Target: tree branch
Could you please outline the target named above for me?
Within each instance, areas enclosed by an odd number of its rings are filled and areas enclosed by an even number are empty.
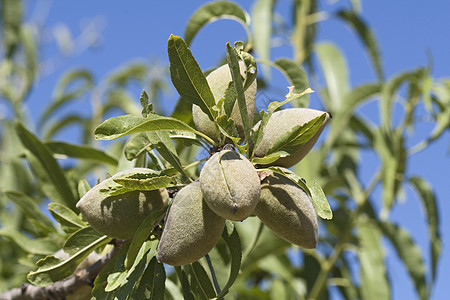
[[[117,255],[123,243],[119,243],[115,242],[113,248],[105,255],[87,268],[78,270],[71,276],[47,286],[37,286],[27,283],[22,284],[19,288],[16,288],[0,293],[0,299],[5,300],[64,300],[69,295],[84,287],[88,287],[91,288],[95,279],[100,272],[106,265],[110,261]]]

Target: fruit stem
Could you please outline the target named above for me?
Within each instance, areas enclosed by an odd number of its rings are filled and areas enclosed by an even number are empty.
[[[221,290],[218,282],[217,279],[209,254],[206,254],[205,257],[207,261],[211,274],[213,280],[214,286],[216,290],[216,293],[219,294],[221,293]]]

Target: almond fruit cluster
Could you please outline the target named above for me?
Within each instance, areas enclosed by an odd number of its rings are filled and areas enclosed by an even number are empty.
[[[306,248],[315,248],[318,240],[318,227],[317,216],[309,194],[287,177],[269,170],[257,170],[251,161],[239,153],[226,147],[212,154],[203,167],[198,180],[187,185],[177,192],[167,213],[157,252],[158,261],[175,266],[189,264],[206,255],[217,243],[224,229],[225,220],[242,221],[254,214],[278,236],[293,244]],[[166,189],[160,189],[149,191],[134,191],[114,196],[105,196],[101,191],[111,185],[114,178],[133,173],[147,173],[153,170],[137,168],[121,172],[95,186],[81,198],[77,205],[83,216],[95,230],[114,238],[123,239],[131,239],[142,221],[152,212],[163,208],[168,205],[169,195]],[[296,164],[311,150],[329,119],[329,114],[318,110],[303,108],[292,108],[279,111],[272,114],[263,130],[262,137],[254,150],[254,157],[264,158],[279,137],[326,113],[325,118],[318,131],[305,143],[301,143],[290,154],[262,167],[274,166],[288,168]],[[223,97],[232,79],[228,65],[223,65],[206,77],[217,103]],[[198,107],[193,105],[193,120],[198,130],[218,142],[222,137],[215,123]],[[249,119],[253,121],[255,110],[256,80],[244,91]],[[233,121],[241,138],[244,136],[241,116],[236,103],[230,117]],[[245,78],[245,65],[240,62],[241,74]],[[261,123],[257,123],[253,129],[256,133]]]
[[[316,213],[309,195],[301,188],[289,179],[278,173],[264,171],[264,176],[259,176],[256,168],[246,157],[232,150],[222,150],[213,154],[202,168],[198,181],[191,183],[179,191],[174,198],[168,214],[157,252],[158,261],[176,266],[192,263],[207,254],[217,244],[225,225],[225,220],[242,221],[255,214],[262,222],[276,234],[287,241],[305,248],[315,248],[318,240],[318,225]],[[300,126],[326,113],[318,110],[302,108],[292,108],[273,113],[264,129],[262,140],[254,150],[255,157],[264,157],[278,137],[290,131],[296,126]],[[280,158],[269,165],[289,168],[299,162],[313,147],[329,119],[329,113],[316,134],[287,157]],[[231,79],[230,71],[228,65],[224,65],[207,76],[207,80],[216,99],[216,103],[222,98]],[[215,125],[199,107],[193,105],[193,120],[198,130],[217,141],[220,139],[220,134]],[[252,120],[255,112],[256,79],[245,92],[246,103],[249,119]],[[236,105],[231,116],[235,123],[241,137],[243,128],[241,119]],[[245,80],[244,64],[240,63],[241,73]],[[261,124],[257,123],[254,128],[255,132]]]

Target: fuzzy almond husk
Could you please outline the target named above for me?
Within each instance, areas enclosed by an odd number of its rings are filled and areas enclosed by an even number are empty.
[[[214,213],[208,206],[203,199],[202,193],[199,182],[194,182],[182,188],[176,195],[167,216],[164,229],[157,250],[157,261],[175,266],[179,266],[192,263],[204,256],[216,245],[223,231],[225,223],[224,219]]]
[[[207,80],[215,99],[216,103],[223,97],[228,86],[232,79],[228,64],[226,64],[211,72],[206,78]],[[208,118],[207,114],[202,111],[199,106],[193,104],[192,111],[194,124],[199,131],[207,135],[215,141],[219,141],[220,134],[213,121]],[[244,93],[248,115],[251,125],[253,122],[255,111],[255,104],[257,85],[256,80],[254,80]],[[231,119],[234,121],[239,133],[241,137],[244,137],[242,120],[237,102],[236,102],[231,114]],[[242,77],[246,78],[245,69],[245,65],[241,60],[239,63]]]
[[[273,113],[264,129],[262,140],[255,149],[254,153],[256,157],[264,157],[280,136],[292,130],[295,126],[302,125],[323,114],[326,113],[326,117],[323,123],[317,132],[307,143],[301,146],[292,154],[286,157],[279,158],[278,160],[270,164],[272,166],[281,166],[286,168],[290,168],[296,164],[308,154],[317,141],[320,135],[324,129],[330,117],[330,114],[323,111],[306,108],[289,108]],[[255,132],[258,128],[260,123],[257,123],[254,128]]]
[[[266,226],[272,230],[277,235],[287,241],[296,245],[306,248],[315,248],[318,240],[318,225],[316,213],[311,200],[308,194],[304,190],[287,178],[277,173],[270,173],[261,183],[261,195],[260,200],[254,212]]]
[[[223,150],[214,154],[205,164],[200,174],[199,179],[204,198],[209,207],[217,214],[226,219],[234,221],[242,221],[251,215],[259,200],[260,192],[260,181],[255,168],[250,161],[240,154],[234,151],[228,150]]]
[[[136,173],[150,173],[154,171],[144,168],[134,168],[128,170],[122,171],[107,179],[101,182],[89,190],[78,202],[76,206],[81,212],[84,219],[97,231],[113,238],[122,239],[131,239],[139,226],[150,213],[162,209],[168,205],[169,197],[168,193],[166,189],[161,189],[149,191],[135,191],[113,196],[105,196],[99,190],[106,189],[113,183],[113,179],[127,174]]]

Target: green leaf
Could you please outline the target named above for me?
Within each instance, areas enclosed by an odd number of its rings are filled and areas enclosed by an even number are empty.
[[[406,160],[406,151],[404,147],[404,137],[398,131],[386,130],[381,128],[376,133],[375,145],[374,146],[382,162],[382,170],[381,168],[383,187],[383,208],[382,215],[385,217],[388,213],[394,202],[399,189],[403,180]]]
[[[442,247],[441,242],[442,242],[441,237],[439,231],[439,216],[437,208],[437,200],[429,184],[423,179],[420,177],[414,176],[409,178],[409,181],[414,188],[418,194],[422,203],[425,208],[428,222],[428,227],[429,237],[431,252],[431,258],[432,264],[431,268],[432,272],[432,280],[434,281],[436,277],[437,266]]]
[[[358,236],[360,244],[358,249],[358,253],[360,264],[360,288],[362,299],[367,300],[390,299],[390,286],[386,276],[386,272],[381,241],[381,233],[373,223],[367,220],[361,218],[358,222],[358,226],[359,232]]]
[[[370,29],[360,17],[358,14],[353,11],[348,11],[342,10],[337,13],[337,15],[349,24],[357,33],[365,45],[374,65],[379,81],[383,80],[383,74],[380,57],[379,51],[378,47],[377,42],[373,33]]]
[[[191,124],[193,123],[192,114],[192,103],[183,99],[184,98],[180,97],[172,113],[171,117],[172,117],[181,121],[187,124]]]
[[[186,300],[193,300],[195,299],[192,293],[191,294],[191,289],[185,271],[180,267],[178,266],[174,268],[177,274],[179,282],[180,281],[182,288],[183,298]]]
[[[168,50],[170,65],[170,71],[172,82],[180,95],[186,100],[200,107],[208,116],[213,121],[218,114],[211,109],[215,104],[214,96],[201,69],[188,47],[182,38],[171,35],[168,42]]]
[[[167,277],[165,284],[165,295],[170,297],[167,298],[175,300],[178,299],[182,299],[183,297],[182,293],[181,293],[180,289],[173,281],[168,278]]]
[[[138,287],[137,288],[133,299],[141,299],[162,300],[166,298],[164,298],[166,275],[164,265],[160,263],[158,263],[154,255],[143,274]]]
[[[118,162],[115,158],[111,156],[100,150],[91,147],[86,145],[79,145],[71,144],[63,142],[46,142],[45,145],[50,148],[53,153],[70,157],[90,160],[94,160],[99,162],[108,164],[113,166],[117,166]]]
[[[269,61],[270,59],[271,42],[272,26],[272,12],[275,1],[273,0],[259,0],[254,3],[252,11],[252,28],[254,40],[254,49],[261,59]],[[268,80],[270,80],[270,67],[264,67],[264,77]]]
[[[225,115],[221,115],[216,118],[216,123],[218,126],[218,128],[222,134],[231,140],[237,148],[240,144],[241,138],[240,138],[234,122],[232,119]]]
[[[267,152],[267,154],[271,154],[278,151],[283,151],[287,152],[291,154],[295,153],[299,148],[310,140],[317,132],[320,128],[324,122],[326,117],[326,113],[323,114],[302,125],[298,125],[294,127],[286,133],[278,137],[271,147]]]
[[[304,70],[301,65],[290,59],[284,58],[278,59],[273,62],[277,68],[282,72],[289,82],[291,86],[294,86],[294,93],[301,93],[309,88],[309,84],[306,72]],[[308,107],[308,95],[300,101],[293,102],[294,107]]]
[[[317,215],[323,219],[331,220],[333,217],[332,211],[325,195],[325,194],[320,186],[320,185],[315,182],[312,182],[314,183],[308,185],[309,189],[310,189],[312,202],[316,211]]]
[[[277,151],[262,157],[253,157],[251,161],[254,164],[266,165],[272,163],[276,161],[281,157],[286,157],[290,155],[288,152],[284,151]]]
[[[81,199],[91,188],[91,187],[87,181],[86,179],[83,179],[79,181],[77,189],[78,189],[79,198]]]
[[[46,183],[45,187],[48,188],[46,192],[48,197],[54,200],[69,206],[73,206],[76,202],[70,186],[62,170],[57,162],[48,146],[40,142],[38,138],[28,131],[20,122],[16,122],[15,127],[18,135],[23,145],[30,153],[33,157],[28,156],[30,162],[33,166],[33,171],[37,174],[39,179],[47,182],[51,182],[52,186]]]
[[[405,72],[397,75],[386,83],[383,86],[380,103],[380,108],[381,122],[384,128],[390,128],[392,105],[394,101],[394,97],[396,92],[401,85],[406,82],[412,82],[416,80],[428,72],[424,69],[419,69],[409,72]]]
[[[59,132],[63,131],[66,128],[72,126],[70,125],[78,124],[82,126],[87,125],[88,121],[84,119],[84,118],[77,114],[70,114],[68,115],[67,115],[61,119],[59,119],[45,127],[45,130],[42,131],[43,139],[44,140],[48,140],[50,139]]]
[[[410,276],[414,283],[417,292],[421,300],[425,300],[429,298],[425,274],[425,266],[420,249],[414,242],[408,232],[402,228],[392,223],[386,222],[381,222],[380,226],[384,234],[390,241],[396,250],[397,254],[404,264],[407,269]]]
[[[92,76],[89,71],[81,69],[69,72],[65,74],[58,84],[53,96],[54,100],[52,104],[45,110],[41,117],[39,121],[39,125],[41,126],[63,106],[68,104],[74,101],[79,101],[83,94],[93,88],[94,84]],[[73,91],[69,91],[70,87],[78,82],[79,82],[76,88],[72,88]]]
[[[333,119],[332,122],[329,122],[329,130],[327,138],[328,139],[324,142],[331,147],[336,140],[342,132],[348,125],[353,114],[357,106],[361,104],[366,100],[371,97],[372,97],[381,92],[382,84],[376,83],[374,84],[365,84],[357,87],[353,89],[347,94],[346,99],[339,113],[333,115]]]
[[[140,99],[140,103],[142,107],[141,115],[145,118],[151,113],[155,113],[154,112],[152,103],[149,102],[149,97],[145,90],[143,90]]]
[[[106,189],[101,189],[100,192],[106,195],[117,195],[132,191],[138,190],[143,191],[148,191],[155,190],[160,188],[164,188],[177,185],[173,177],[155,171],[154,173],[143,173],[127,174],[126,177],[116,177],[112,180],[118,184],[112,184]]]
[[[193,263],[190,266],[191,273],[193,278],[197,284],[202,294],[205,298],[210,299],[215,298],[216,294],[216,293],[209,277],[202,265],[197,261]],[[193,286],[192,282],[190,286]]]
[[[160,155],[173,167],[187,178],[189,177],[184,170],[179,158],[175,147],[170,137],[169,132],[154,131],[152,132],[147,132],[147,137],[153,148],[157,150]]]
[[[268,108],[269,112],[274,112],[280,108],[282,106],[294,100],[303,96],[314,92],[312,89],[308,88],[299,93],[294,93],[294,87],[288,87],[289,91],[285,96],[285,100],[281,102],[276,101],[270,102]]]
[[[268,170],[272,171],[281,175],[289,179],[296,184],[301,188],[310,196],[317,215],[323,219],[332,219],[333,215],[330,207],[326,197],[321,187],[315,181],[311,184],[307,184],[303,179],[296,174],[287,169],[282,168],[278,167],[269,167]],[[259,169],[260,171],[265,170],[263,169]]]
[[[234,48],[232,48],[227,42],[227,59],[232,78],[235,91],[237,98],[237,102],[239,109],[243,125],[244,131],[245,140],[248,141],[250,140],[250,121],[248,115],[247,107],[245,99],[244,88],[242,78],[238,61],[238,57]]]
[[[259,114],[261,120],[257,130],[255,132],[252,128],[252,135],[253,147],[252,152],[250,157],[255,158],[253,157],[254,153],[254,150],[260,143],[262,141],[264,129],[269,121],[270,117],[273,113],[274,112],[270,111],[268,113],[263,110],[261,110]]]
[[[98,126],[95,131],[95,139],[112,140],[129,134],[147,131],[170,131],[175,130],[191,132],[199,135],[205,138],[213,144],[213,141],[183,122],[174,118],[155,115],[150,115],[146,118],[143,118],[131,115],[122,115],[124,116],[115,117],[108,119]]]
[[[250,19],[246,11],[236,4],[232,2],[226,1],[215,1],[206,4],[199,8],[191,17],[188,22],[186,26],[185,33],[185,40],[188,46],[190,44],[197,33],[201,28],[207,24],[215,21],[219,19],[231,19],[237,21],[243,25],[247,32],[248,36],[250,36],[248,26]]]
[[[327,86],[329,101],[327,107],[330,107],[332,112],[339,110],[345,100],[345,96],[348,92],[349,88],[349,78],[346,63],[340,51],[331,43],[320,43],[315,45],[315,50],[318,56],[320,64],[322,68]]]
[[[69,276],[73,273],[78,265],[95,249],[104,245],[112,239],[100,234],[90,227],[85,227],[72,234],[66,242],[63,250],[71,256],[65,260],[61,260],[53,256],[49,256],[37,262],[38,270],[36,271],[31,271],[27,276],[28,280],[35,285],[42,286],[46,286]]]
[[[32,25],[22,24],[20,31],[20,37],[23,47],[25,51],[25,62],[28,76],[26,92],[28,92],[28,90],[31,86],[37,73],[39,63],[37,57],[38,57],[37,52],[37,43],[35,43],[34,29],[35,29]]]
[[[33,219],[37,221],[44,227],[50,230],[53,229],[53,226],[49,219],[42,213],[35,200],[29,196],[21,192],[17,191],[4,191],[5,195],[12,201],[22,209],[27,217]]]
[[[48,209],[51,214],[55,219],[61,226],[64,231],[68,233],[72,233],[80,229],[88,226],[89,225],[80,218],[80,217],[67,207],[61,204],[57,203],[49,203]]]
[[[162,219],[162,216],[167,212],[167,207],[157,211],[152,212],[149,216],[147,216],[140,226],[139,226],[134,235],[129,248],[127,254],[125,261],[125,268],[129,270],[134,263],[142,244],[146,241],[150,234],[154,229],[155,224]]]
[[[230,272],[228,280],[226,284],[223,288],[221,292],[215,297],[219,299],[226,295],[236,279],[239,274],[240,268],[241,267],[242,251],[239,235],[233,223],[227,220],[225,228],[222,236],[228,248],[231,260],[230,265]]]
[[[150,143],[145,132],[141,132],[131,137],[125,145],[124,148],[124,152],[126,159],[131,161],[131,160],[135,159],[140,155],[146,151],[150,147]]]
[[[241,268],[242,276],[245,274],[251,273],[258,264],[270,255],[284,253],[285,251],[291,244],[275,235],[271,230],[267,230],[264,226],[255,245],[253,248],[244,258]],[[259,227],[260,221],[256,218],[249,218],[243,223],[235,223],[235,227],[236,227],[243,243],[247,241],[248,243],[252,239],[255,233],[255,229]]]
[[[228,86],[224,93],[223,104],[224,111],[226,115],[226,116],[230,118],[237,99],[236,91],[235,91],[233,82],[231,81],[230,81]],[[220,107],[219,102],[218,105]]]
[[[0,236],[6,237],[10,239],[15,242],[18,246],[26,252],[31,254],[42,255],[47,255],[52,254],[58,250],[59,246],[55,242],[55,238],[50,238],[48,237],[31,239],[18,231],[17,231],[12,228],[4,227],[6,228],[0,228]]]
[[[94,282],[94,286],[92,292],[93,299],[98,300],[114,300],[115,296],[114,293],[106,293],[105,288],[107,285],[108,275],[115,273],[124,269],[124,261],[129,247],[129,243],[126,243],[120,250],[118,254],[104,267],[96,278]]]

